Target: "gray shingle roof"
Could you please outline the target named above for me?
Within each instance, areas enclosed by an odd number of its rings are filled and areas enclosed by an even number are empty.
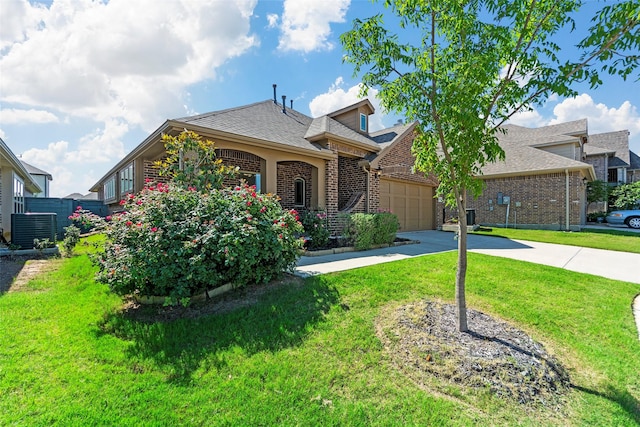
[[[32,175],[43,175],[49,179],[50,180],[52,180],[52,176],[51,174],[32,165],[20,159],[21,162],[24,166],[27,171]]]
[[[502,142],[501,145],[505,153],[505,160],[486,165],[482,170],[482,174],[486,176],[490,175],[521,174],[549,171],[555,171],[563,169],[587,169],[590,167],[588,164],[558,155],[536,148],[516,143]]]
[[[304,135],[312,120],[308,116],[291,109],[286,108],[286,113],[282,113],[282,107],[270,100],[224,110],[216,111],[194,116],[174,119],[175,122],[183,123],[257,139],[267,141],[280,143],[310,150],[322,151],[321,147],[304,139]]]
[[[609,161],[609,167],[630,167],[631,158],[628,139],[629,133],[627,129],[619,131],[590,135],[588,146],[598,147],[615,152],[614,156]]]
[[[536,128],[528,128],[511,124],[500,126],[508,132],[504,133],[499,132],[497,135],[500,141],[521,141],[531,145],[537,145],[546,138],[553,137],[557,137],[561,135],[572,136],[586,135],[588,127],[587,124],[587,119],[581,119],[579,120]]]
[[[312,122],[304,136],[304,138],[312,139],[315,137],[325,134],[329,134],[356,141],[369,146],[377,150],[379,148],[377,143],[370,138],[351,129],[326,115],[313,119]]]
[[[389,128],[383,129],[375,132],[369,133],[372,140],[379,144],[380,147],[383,148],[393,143],[395,139],[399,136],[404,134],[406,130],[413,126],[413,122],[409,124],[401,124],[395,125]]]
[[[482,169],[483,175],[510,175],[569,169],[586,169],[591,168],[588,164],[543,150],[535,147],[574,142],[579,142],[578,137],[587,134],[587,119],[583,119],[569,122],[537,128],[528,128],[512,124],[508,124],[502,127],[506,132],[497,132],[498,140],[505,153],[505,160],[487,165]]]
[[[315,119],[290,108],[286,108],[284,113],[281,104],[277,104],[270,100],[224,110],[211,112],[195,116],[178,118],[172,121],[192,125],[270,142],[274,142],[314,151],[325,151],[319,145],[308,140],[326,133],[362,143],[376,150],[378,146],[373,140],[352,130],[326,115]]]

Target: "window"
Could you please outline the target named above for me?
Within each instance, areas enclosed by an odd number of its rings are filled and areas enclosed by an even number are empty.
[[[13,213],[24,213],[24,184],[22,180],[18,176],[14,174],[13,177]]]
[[[617,183],[618,181],[618,170],[616,169],[609,169],[608,172],[608,182],[613,183]]]
[[[299,207],[305,206],[305,183],[304,179],[300,178],[296,178],[294,181],[294,202],[295,206],[301,206]]]
[[[360,130],[364,132],[367,132],[367,117],[366,115],[361,113],[360,116]]]
[[[256,191],[259,192],[261,191],[261,174],[257,173],[247,172],[241,172],[237,175],[240,181],[244,181],[247,185],[256,187]]]
[[[134,188],[133,183],[133,164],[129,164],[129,165],[120,171],[120,191],[121,195],[132,192]]]
[[[115,176],[110,177],[105,183],[103,187],[104,195],[104,200],[110,200],[115,198]]]

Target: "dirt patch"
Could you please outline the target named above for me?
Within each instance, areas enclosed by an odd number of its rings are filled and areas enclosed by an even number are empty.
[[[0,294],[8,292],[14,292],[22,290],[29,281],[38,275],[47,271],[51,271],[55,267],[55,263],[50,259],[31,259],[34,257],[22,256],[15,256],[11,257],[0,257]]]
[[[524,332],[506,323],[474,310],[468,310],[468,320],[471,331],[467,333],[457,332],[455,306],[435,301],[424,301],[388,310],[378,318],[376,328],[379,337],[394,363],[410,378],[423,387],[436,388],[448,395],[447,387],[456,386],[461,394],[487,391],[492,395],[514,401],[526,406],[541,405],[557,411],[562,405],[562,395],[570,389],[569,374],[554,357],[547,353],[542,345],[531,338]]]
[[[304,282],[300,277],[286,274],[281,278],[265,284],[255,285],[249,285],[210,299],[193,301],[186,307],[179,305],[173,306],[151,305],[140,304],[132,299],[127,300],[121,309],[121,314],[128,318],[146,323],[165,322],[183,318],[196,318],[215,314],[228,312],[241,307],[246,307],[256,304],[263,295],[283,286],[303,286]]]

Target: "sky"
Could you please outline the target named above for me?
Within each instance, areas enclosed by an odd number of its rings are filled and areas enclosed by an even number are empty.
[[[72,193],[85,193],[114,165],[168,119],[215,111],[273,98],[272,84],[277,84],[278,100],[284,94],[297,111],[316,117],[357,102],[360,81],[349,64],[343,64],[339,35],[351,29],[354,18],[365,18],[384,11],[383,5],[365,0],[49,0],[0,0],[0,136],[17,156],[52,175],[50,197],[63,197]],[[629,129],[631,150],[640,155],[640,82],[607,76],[600,88],[576,87],[580,95],[569,99],[552,96],[544,105],[514,118],[513,123],[533,127],[587,118],[590,134]],[[575,18],[579,35],[568,35],[561,41],[563,48],[571,50],[601,2],[591,0]],[[370,120],[371,130],[391,126],[401,117],[384,114],[376,98],[369,96],[377,112]],[[385,21],[391,29],[399,29],[390,17]]]

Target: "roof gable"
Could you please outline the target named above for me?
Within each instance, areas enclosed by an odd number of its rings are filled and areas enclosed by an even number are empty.
[[[631,165],[631,158],[628,139],[629,134],[629,130],[622,130],[620,131],[610,132],[591,135],[589,137],[589,142],[586,146],[591,146],[609,150],[614,152],[612,161],[609,162],[610,166],[615,166],[626,167]]]

